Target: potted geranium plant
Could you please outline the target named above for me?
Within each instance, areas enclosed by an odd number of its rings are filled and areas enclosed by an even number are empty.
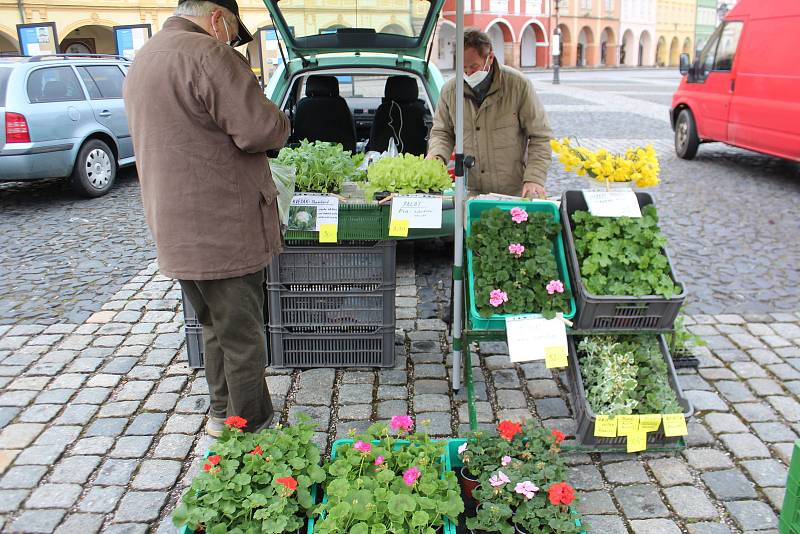
[[[476,516],[467,519],[466,526],[474,531],[499,532],[503,534],[535,532],[576,533],[582,531],[569,507],[575,499],[575,492],[565,481],[566,471],[564,462],[560,457],[560,445],[566,436],[558,430],[548,430],[531,421],[522,424],[504,420],[498,426],[498,436],[472,436],[461,453],[462,459],[467,465],[481,464],[482,470],[479,476],[480,486],[472,492],[475,499],[480,502]]]
[[[425,432],[413,432],[414,420],[408,416],[395,416],[388,427],[385,423],[374,423],[366,432],[348,440],[335,442],[331,462],[327,469],[330,477],[325,488],[325,498],[315,511],[321,517],[315,522],[314,533],[327,534],[346,532],[353,534],[433,534],[441,531],[446,519],[455,522],[464,509],[455,474],[445,469],[444,459],[445,441],[432,441]],[[398,434],[393,435],[389,427]]]
[[[540,313],[544,318],[553,319],[558,312],[570,313],[570,293],[568,285],[561,277],[554,253],[554,241],[561,232],[561,224],[555,221],[552,213],[542,212],[530,212],[520,207],[515,207],[509,211],[498,208],[487,209],[481,213],[479,219],[473,223],[467,244],[472,253],[471,259],[472,273],[474,277],[474,301],[480,316],[486,318],[499,314]]]
[[[225,422],[226,428],[203,463],[203,471],[196,476],[173,515],[173,521],[176,526],[186,526],[191,531],[204,531],[209,534],[220,534],[232,532],[254,532],[276,534],[295,532],[303,527],[314,505],[312,486],[325,480],[325,472],[320,466],[320,450],[311,440],[315,428],[305,414],[299,414],[297,423],[290,426],[266,429],[258,433],[246,433],[241,430],[248,423],[242,417],[229,417]]]

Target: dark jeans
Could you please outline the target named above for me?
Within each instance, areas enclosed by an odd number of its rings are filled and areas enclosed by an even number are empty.
[[[211,415],[215,417],[241,416],[248,421],[247,431],[257,431],[272,421],[273,407],[265,379],[266,345],[263,316],[264,295],[263,291],[264,271],[231,279],[195,281],[179,280],[184,292],[197,313],[198,318],[203,327],[205,354],[205,371],[210,393]]]

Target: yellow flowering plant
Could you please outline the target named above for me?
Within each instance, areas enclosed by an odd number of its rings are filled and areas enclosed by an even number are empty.
[[[660,165],[654,148],[650,145],[643,147],[639,146],[626,150],[624,154],[616,154],[604,149],[592,151],[567,138],[550,140],[551,147],[558,156],[566,171],[570,172],[574,171],[579,177],[587,175],[596,180],[603,183],[616,182],[630,182],[641,188],[659,185]]]

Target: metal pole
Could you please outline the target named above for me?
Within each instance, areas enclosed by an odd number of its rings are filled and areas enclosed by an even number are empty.
[[[455,140],[455,202],[453,283],[453,320],[452,324],[453,352],[453,390],[458,391],[461,385],[462,346],[463,292],[464,209],[465,195],[465,173],[463,140],[464,116],[464,0],[456,0],[456,41],[455,90],[456,103]]]
[[[561,55],[560,51],[561,43],[561,39],[559,19],[559,4],[560,0],[555,0],[556,26],[554,34],[557,38],[557,41],[554,53],[554,64],[553,85],[560,84],[560,69]]]

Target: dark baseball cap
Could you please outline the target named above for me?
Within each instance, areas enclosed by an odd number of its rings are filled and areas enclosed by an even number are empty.
[[[206,0],[212,3],[216,4],[229,10],[236,16],[238,23],[238,32],[234,39],[232,39],[231,46],[240,46],[248,43],[253,40],[253,36],[246,27],[242,21],[239,13],[239,9],[236,0]],[[187,0],[179,0],[178,4],[184,3]]]

